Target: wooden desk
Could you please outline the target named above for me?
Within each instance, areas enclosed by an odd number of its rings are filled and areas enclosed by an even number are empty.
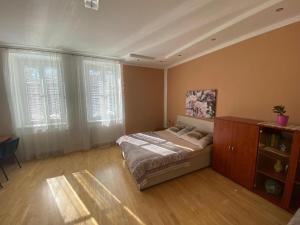
[[[0,136],[0,144],[1,144],[6,141],[12,138],[10,137],[12,136]]]

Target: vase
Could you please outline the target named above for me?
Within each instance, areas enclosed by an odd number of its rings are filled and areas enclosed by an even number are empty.
[[[288,124],[289,116],[281,115],[277,115],[277,124],[281,126],[286,126]]]
[[[282,192],[282,186],[276,181],[271,179],[267,179],[265,182],[265,189],[267,193],[272,194],[279,196]]]
[[[276,164],[275,162],[273,169],[274,167],[275,172],[280,173],[283,169],[283,168],[282,164],[280,160],[276,160]]]

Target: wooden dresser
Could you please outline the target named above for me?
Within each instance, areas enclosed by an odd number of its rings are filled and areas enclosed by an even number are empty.
[[[239,184],[251,190],[253,190],[254,177],[259,134],[259,128],[257,124],[259,121],[234,117],[215,117],[214,133],[213,154],[212,166],[215,170]]]

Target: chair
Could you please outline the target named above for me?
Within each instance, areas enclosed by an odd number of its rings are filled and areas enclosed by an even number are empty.
[[[19,139],[18,137],[14,138],[13,138],[5,142],[0,145],[0,166],[3,173],[7,180],[9,180],[7,175],[2,164],[3,161],[11,157],[14,157],[17,162],[19,166],[20,169],[21,167],[21,165],[15,153],[18,147]],[[2,186],[1,184],[0,188]]]

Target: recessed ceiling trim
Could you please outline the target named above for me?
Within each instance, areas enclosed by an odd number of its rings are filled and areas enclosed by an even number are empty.
[[[260,35],[282,27],[286,26],[290,24],[295,23],[300,21],[300,15],[297,15],[297,16],[287,19],[277,23],[271,25],[260,29],[255,31],[241,36],[237,38],[227,42],[219,45],[206,51],[199,53],[196,54],[190,57],[170,65],[165,68],[169,69],[184,63],[195,59],[208,54],[227,47],[238,43],[243,41]]]
[[[90,57],[97,58],[101,59],[108,60],[120,61],[120,58],[115,57],[105,56],[94,54],[88,53],[90,52],[76,51],[71,51],[61,49],[47,48],[37,46],[25,45],[12,44],[6,43],[8,44],[0,44],[0,48],[13,49],[33,51],[49,52],[54,53],[66,54],[80,56]]]
[[[137,32],[128,37],[127,37],[122,41],[120,45],[116,44],[117,48],[113,49],[113,51],[118,51],[127,47],[141,40],[142,40],[153,33],[156,32],[161,29],[173,22],[173,21],[181,18],[198,9],[199,8],[203,7],[213,1],[211,0],[201,0],[203,1],[195,0],[185,0],[177,7],[173,10],[168,10],[170,11],[161,17],[157,18],[150,23],[145,25],[144,27]],[[143,49],[135,49],[134,52],[137,52],[146,48],[144,46]]]
[[[144,68],[159,69],[165,69],[166,67],[164,65],[158,66],[155,65],[155,66],[144,64],[137,63],[133,62],[127,62],[122,60],[119,62],[123,65],[133,66],[138,67]]]
[[[270,7],[283,1],[284,0],[271,0],[258,6],[250,10],[219,26],[193,40],[171,52],[163,58],[167,59],[180,53],[198,43],[219,32],[242,21],[243,20],[256,14],[265,9]]]
[[[140,59],[153,60],[156,58],[154,57],[142,55],[131,53],[128,55],[133,58]]]

